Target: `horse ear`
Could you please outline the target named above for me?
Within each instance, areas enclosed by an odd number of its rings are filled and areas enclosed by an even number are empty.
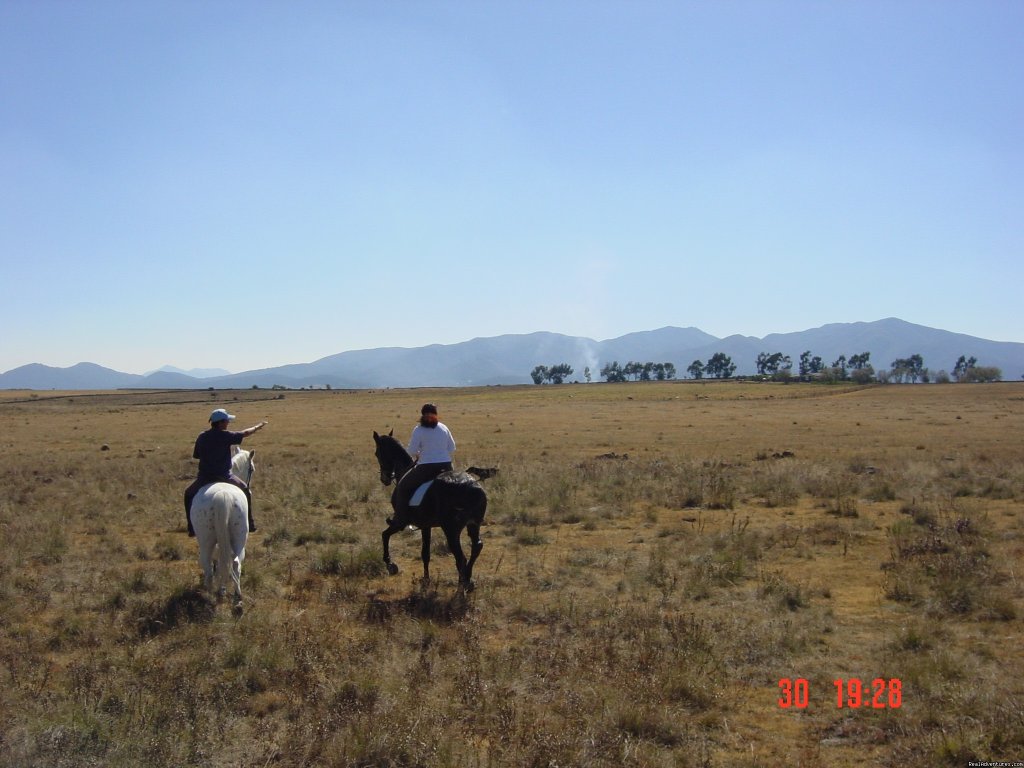
[[[249,452],[249,456],[250,460],[254,457],[256,450],[254,449]]]
[[[393,437],[393,432],[394,432],[393,428],[392,428],[388,435],[389,437]]]
[[[374,438],[376,442],[379,442],[380,438],[380,436],[375,430],[373,433]]]

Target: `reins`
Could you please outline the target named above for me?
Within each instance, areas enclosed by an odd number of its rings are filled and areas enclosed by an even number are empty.
[[[411,459],[398,441],[393,439],[392,448],[388,451],[389,469],[389,474],[390,480],[396,482],[401,479],[404,472],[399,472],[398,465],[403,462],[403,456],[407,459]],[[416,462],[410,462],[410,466]]]

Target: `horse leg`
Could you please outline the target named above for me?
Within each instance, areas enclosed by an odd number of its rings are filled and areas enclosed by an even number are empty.
[[[394,575],[399,574],[399,568],[391,559],[389,549],[389,541],[391,536],[403,529],[394,525],[390,525],[387,529],[382,532],[383,559],[389,574]]]
[[[217,560],[217,567],[218,597],[222,598],[226,595],[228,580],[234,578],[234,573],[233,554],[230,548],[230,542],[218,542],[217,549],[218,553]]]
[[[459,575],[459,581],[460,587],[466,587],[466,569],[467,561],[460,540],[461,528],[453,525],[443,527],[445,532],[449,549],[455,558],[457,570]]]
[[[234,594],[232,610],[233,614],[237,617],[242,615],[243,611],[243,598],[241,588],[241,573],[242,561],[244,558],[244,551],[236,555],[232,560],[231,567],[231,576],[234,583]]]
[[[467,526],[467,532],[471,540],[471,555],[465,569],[465,580],[467,588],[473,590],[472,574],[473,568],[476,561],[483,548],[483,543],[480,534],[480,525],[476,523],[469,523]]]
[[[422,540],[421,547],[421,558],[423,565],[423,582],[428,583],[430,578],[429,573],[430,549],[431,545],[431,530],[428,526],[421,529],[421,536]]]
[[[210,541],[209,537],[203,537],[199,539],[199,563],[203,571],[204,579],[204,588],[211,595],[213,591],[214,565],[213,561],[214,549],[214,544]]]
[[[234,583],[234,611],[237,615],[241,613],[242,607],[241,574],[242,564],[244,560],[248,533],[248,518],[243,522],[240,515],[233,519],[231,534],[231,546],[233,556],[231,562],[231,576]]]

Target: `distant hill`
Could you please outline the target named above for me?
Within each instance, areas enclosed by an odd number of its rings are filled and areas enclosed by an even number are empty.
[[[589,367],[593,381],[601,381],[600,369],[611,361],[674,363],[680,379],[694,360],[705,362],[718,351],[731,357],[738,375],[755,374],[757,354],[780,352],[791,357],[795,366],[804,351],[820,356],[827,365],[840,357],[869,352],[875,370],[888,369],[894,360],[920,353],[928,369],[951,371],[960,355],[977,357],[979,365],[1000,367],[1004,380],[1019,380],[1024,374],[1024,343],[991,341],[889,318],[880,321],[836,324],[789,334],[771,334],[763,338],[736,335],[721,339],[694,328],[667,327],[602,341],[547,332],[473,339],[462,343],[411,348],[393,347],[343,352],[314,361],[227,375],[196,376],[168,366],[148,375],[125,374],[86,362],[60,369],[34,363],[0,374],[0,389],[230,388],[308,387],[361,388],[492,385],[530,383],[530,372],[538,365],[569,364],[575,369],[571,379],[583,381],[585,367]]]
[[[133,386],[140,376],[122,373],[90,363],[83,362],[67,368],[57,368],[35,363],[17,368],[0,375],[0,388],[9,389],[68,389],[73,390],[104,389],[114,389]]]
[[[152,371],[144,375],[150,375],[156,373],[172,373],[181,374],[195,378],[207,378],[230,375],[230,371],[218,368],[196,368],[188,370],[184,370],[171,365],[165,365],[155,371]]]

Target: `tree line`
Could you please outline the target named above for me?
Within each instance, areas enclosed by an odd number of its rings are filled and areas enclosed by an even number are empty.
[[[670,363],[638,362],[630,361],[620,367],[619,361],[613,361],[602,368],[600,373],[603,378],[610,382],[623,382],[631,379],[637,381],[648,381],[655,380],[660,381],[676,379],[676,370],[674,364]]]
[[[974,382],[989,382],[1002,380],[1002,371],[997,366],[979,366],[977,358],[961,355],[953,366],[952,373],[942,370],[933,373],[926,367],[920,353],[891,361],[889,368],[876,371],[870,361],[870,352],[841,355],[827,366],[822,358],[807,350],[799,356],[795,374],[793,358],[780,352],[760,352],[755,363],[758,378],[779,381],[821,381],[826,382],[849,381],[860,384],[875,382],[885,383]],[[623,365],[614,360],[601,368],[600,375],[606,382],[645,381],[675,380],[677,373],[673,363],[638,362],[630,361]],[[737,368],[730,356],[718,351],[706,361],[694,360],[685,370],[691,379],[732,379]],[[530,374],[534,384],[561,384],[573,375],[574,369],[567,362],[549,366],[537,365]],[[592,378],[591,370],[586,366],[584,376],[588,384]]]

